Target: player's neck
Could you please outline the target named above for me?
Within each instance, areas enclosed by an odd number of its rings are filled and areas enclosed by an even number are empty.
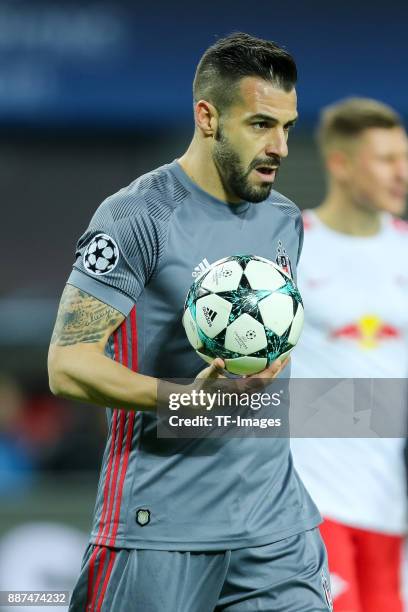
[[[376,235],[381,230],[381,220],[380,213],[374,210],[370,210],[359,206],[341,193],[329,193],[329,194],[323,202],[315,211],[320,220],[331,229],[348,235],[366,237]]]
[[[219,200],[233,204],[237,204],[243,201],[228,193],[225,189],[211,155],[193,138],[193,139],[186,153],[178,159],[178,162],[187,174],[200,188]]]

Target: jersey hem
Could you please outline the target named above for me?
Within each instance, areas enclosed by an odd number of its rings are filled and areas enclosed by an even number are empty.
[[[234,550],[271,544],[312,529],[318,526],[322,521],[320,514],[316,514],[307,520],[303,520],[291,526],[291,528],[255,537],[230,539],[224,540],[202,540],[197,542],[185,541],[176,541],[151,540],[132,538],[116,538],[113,548],[127,548],[175,551],[203,551]],[[98,539],[97,534],[92,533],[89,542],[96,545]]]

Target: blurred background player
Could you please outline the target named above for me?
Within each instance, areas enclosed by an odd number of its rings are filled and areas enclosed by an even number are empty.
[[[408,225],[398,217],[405,211],[408,179],[408,151],[407,136],[399,116],[390,107],[370,99],[351,98],[330,106],[322,113],[318,134],[320,146],[327,172],[328,186],[327,196],[319,207],[304,212],[305,240],[299,274],[299,285],[305,304],[305,327],[299,344],[293,355],[293,376],[305,378],[406,378],[408,371]],[[325,519],[321,529],[328,551],[335,608],[336,612],[395,612],[403,610],[400,595],[400,572],[402,544],[407,525],[403,443],[402,439],[358,439],[323,438],[319,439],[293,439],[291,443],[295,465]]]

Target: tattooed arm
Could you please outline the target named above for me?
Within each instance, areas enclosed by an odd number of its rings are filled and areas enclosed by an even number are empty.
[[[104,355],[104,350],[109,337],[125,318],[121,313],[74,286],[66,285],[61,300],[49,351],[48,365],[50,389],[56,395],[104,406],[118,407],[130,410],[154,410],[157,404],[157,379],[134,372]],[[201,372],[197,377],[202,379],[218,377],[223,365],[222,360],[216,360],[213,364]],[[166,382],[166,393],[186,391],[185,387]]]
[[[103,406],[113,406],[132,410],[155,409],[157,400],[157,380],[134,372],[104,355],[104,349],[109,337],[125,318],[121,313],[74,286],[66,285],[61,300],[49,351],[48,364],[50,388],[54,394],[69,398],[93,403]]]
[[[74,345],[82,342],[87,343],[102,343],[104,347],[109,336],[123,321],[124,317],[121,313],[74,286],[66,285],[61,298],[58,314],[51,341],[51,345],[66,346]]]

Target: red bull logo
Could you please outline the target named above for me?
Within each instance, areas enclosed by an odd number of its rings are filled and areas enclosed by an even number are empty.
[[[398,338],[402,335],[399,329],[393,326],[384,322],[375,315],[365,315],[359,319],[356,323],[352,323],[332,331],[330,335],[333,339],[343,338],[357,341],[362,348],[367,349],[372,349],[378,346],[382,341],[392,339]]]

